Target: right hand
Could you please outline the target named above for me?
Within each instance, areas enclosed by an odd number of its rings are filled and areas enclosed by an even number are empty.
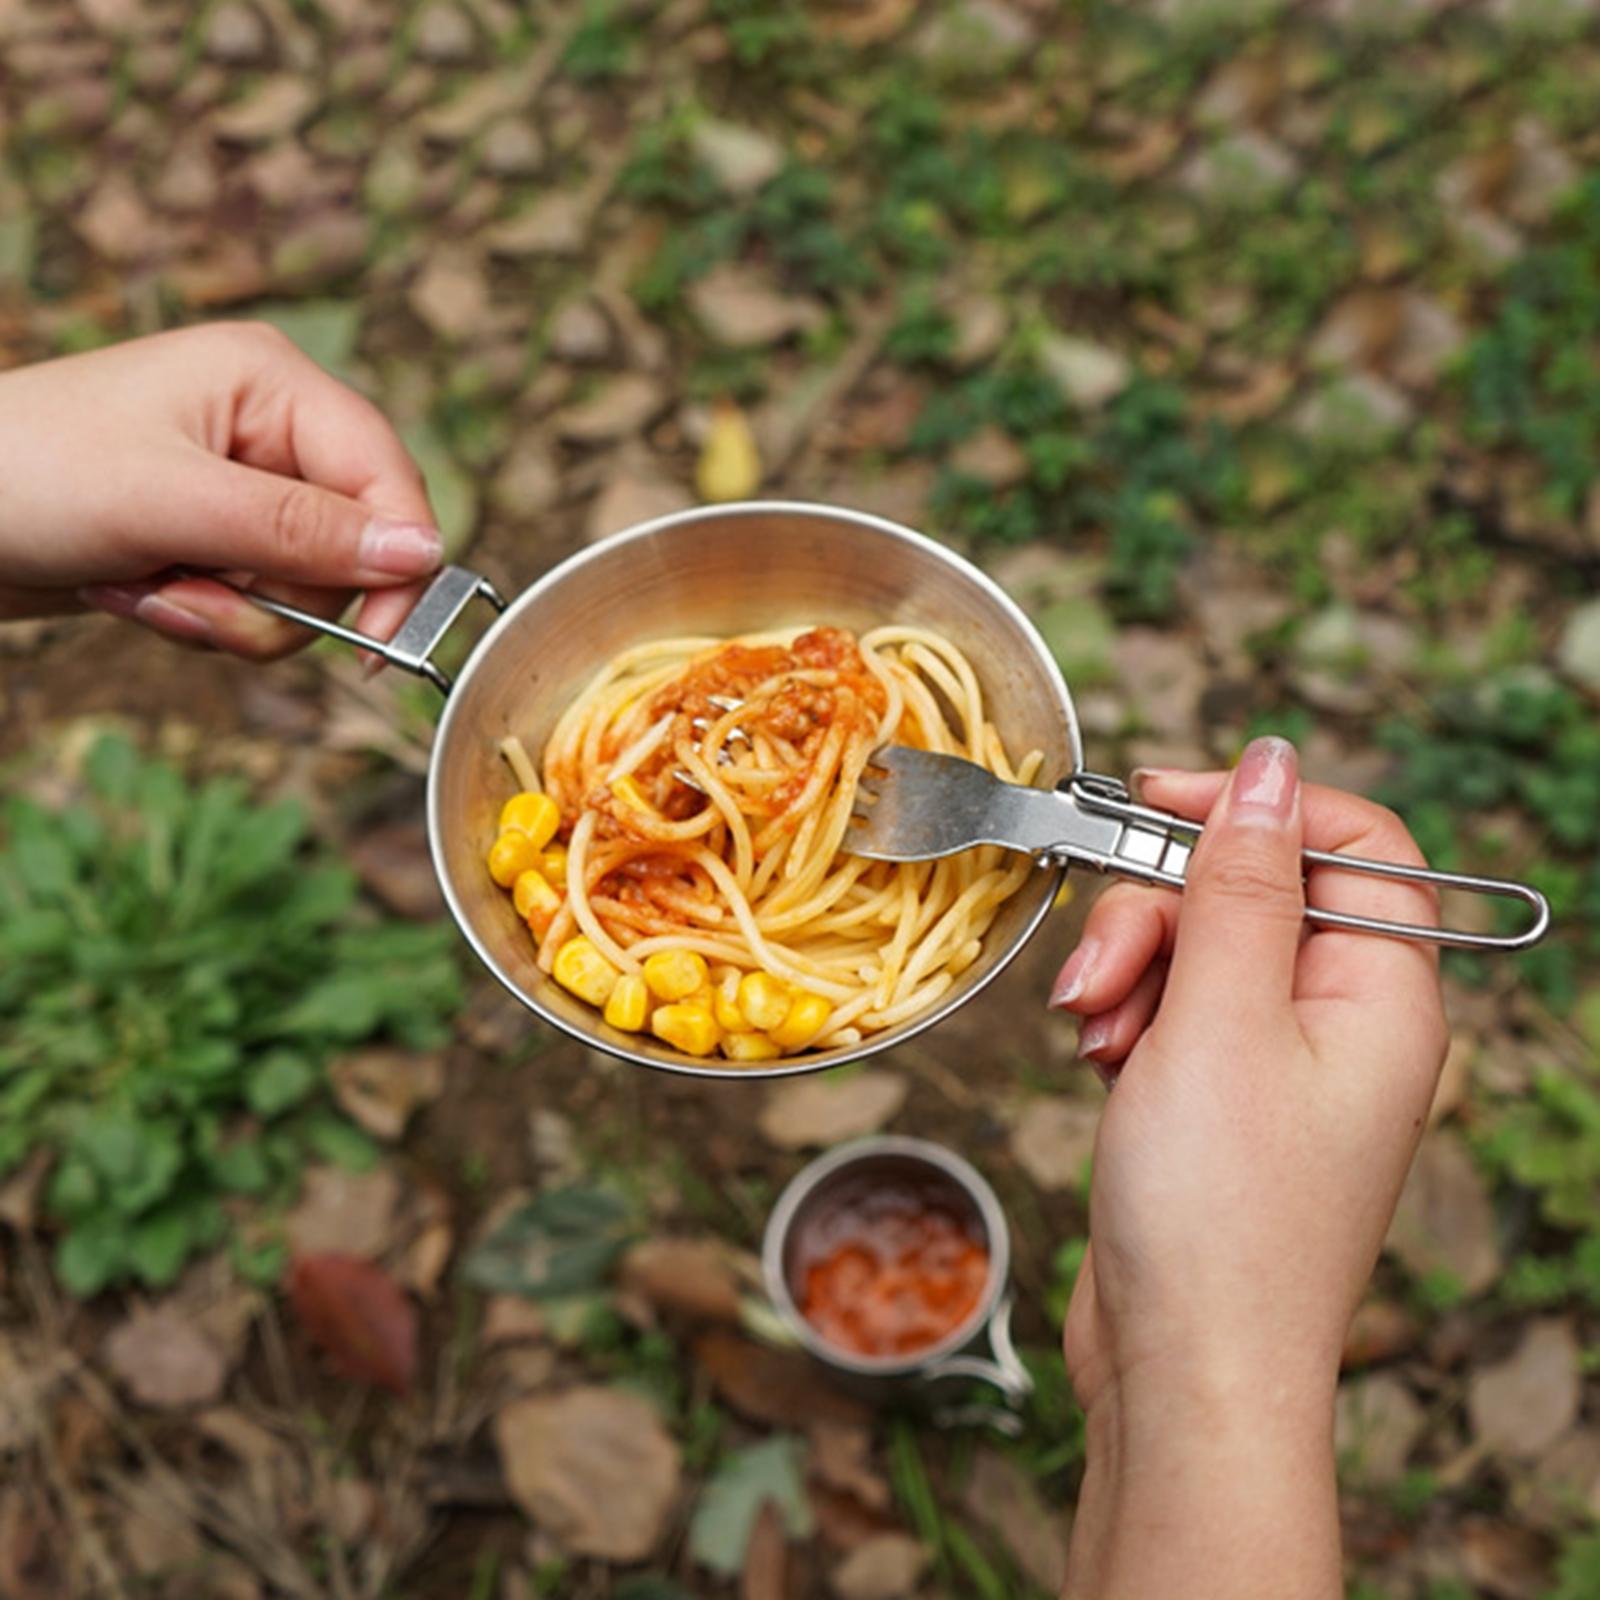
[[[1145,1495],[1166,1481],[1175,1493],[1214,1493],[1231,1471],[1192,1453],[1242,1427],[1265,1464],[1279,1445],[1315,1477],[1323,1533],[1332,1499],[1331,1410],[1344,1334],[1375,1262],[1423,1127],[1447,1041],[1434,945],[1310,927],[1303,922],[1302,846],[1420,865],[1418,848],[1392,813],[1343,792],[1299,784],[1294,748],[1281,740],[1255,740],[1233,773],[1150,772],[1142,780],[1143,801],[1206,822],[1181,892],[1119,884],[1099,898],[1052,1000],[1081,1017],[1080,1051],[1116,1082],[1097,1133],[1090,1201],[1090,1245],[1065,1319],[1065,1358],[1103,1464],[1134,1471]],[[1318,867],[1308,885],[1316,905],[1416,923],[1437,923],[1430,889]],[[1116,1564],[1100,1570],[1083,1592],[1123,1593]],[[1146,1533],[1177,1515],[1175,1505],[1146,1504]],[[1213,1503],[1207,1521],[1241,1514]],[[1285,1460],[1277,1481],[1296,1481]],[[1118,1526],[1131,1527],[1126,1497]]]

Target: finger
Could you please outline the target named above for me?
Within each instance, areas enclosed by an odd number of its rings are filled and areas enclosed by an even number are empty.
[[[297,477],[352,499],[396,522],[434,525],[422,473],[389,422],[374,404],[334,377],[277,332],[261,324],[244,330],[250,335],[242,383],[231,420],[228,453],[242,463],[276,474]]]
[[[379,516],[360,501],[307,482],[225,460],[195,446],[175,451],[150,467],[129,525],[136,530],[137,555],[152,567],[191,564],[213,568],[243,568],[270,578],[329,588],[382,587],[427,576],[436,570],[443,554],[440,536],[433,527]]]
[[[1176,930],[1180,900],[1174,891],[1127,883],[1114,885],[1101,894],[1092,908],[1075,951],[1062,968],[1052,988],[1049,1006],[1087,1016],[1116,1007],[1133,989],[1157,954],[1170,953]]]
[[[1080,1028],[1077,1049],[1079,1056],[1091,1062],[1106,1082],[1115,1078],[1116,1071],[1136,1047],[1159,1007],[1167,983],[1168,967],[1167,961],[1158,959],[1149,965],[1128,995],[1114,1007],[1086,1018]]]
[[[1303,913],[1300,787],[1295,749],[1287,740],[1270,737],[1251,741],[1214,804],[1188,866],[1170,976],[1168,1010],[1190,1020],[1217,1014],[1219,997],[1229,996],[1225,1012],[1230,1026],[1242,1021],[1246,1026],[1289,1013]]]
[[[386,641],[392,638],[418,601],[424,589],[423,584],[408,584],[372,591],[364,596],[353,625],[356,630],[373,638]],[[361,654],[366,674],[370,679],[385,666],[384,658],[374,652],[364,650]]]
[[[1438,955],[1430,944],[1322,929],[1306,942],[1296,978],[1296,999],[1352,1000],[1371,1006],[1392,995],[1396,1012],[1416,1006],[1419,981],[1433,987]],[[1306,784],[1301,788],[1305,847],[1401,864],[1422,865],[1425,861],[1402,822],[1392,811],[1362,797],[1325,786]],[[1428,887],[1317,866],[1307,882],[1308,902],[1329,909],[1387,920],[1433,925],[1438,921],[1437,898]],[[1146,803],[1192,818],[1204,816],[1229,780],[1226,773],[1195,774],[1164,770],[1139,773],[1139,792]]]
[[[99,610],[140,623],[172,640],[208,646],[254,661],[271,661],[300,649],[315,637],[311,631],[257,608],[233,589],[208,579],[187,577],[134,584],[94,586],[83,593]],[[314,615],[336,618],[349,603],[348,592],[278,584],[260,586],[262,591]]]

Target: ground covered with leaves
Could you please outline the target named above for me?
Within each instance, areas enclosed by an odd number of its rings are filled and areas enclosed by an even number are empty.
[[[0,0],[0,363],[11,365],[214,316],[267,317],[395,417],[422,463],[450,546],[513,593],[568,550],[703,495],[784,494],[876,510],[937,534],[982,563],[1029,608],[1076,688],[1093,766],[1227,762],[1259,730],[1293,735],[1310,774],[1400,806],[1436,863],[1532,878],[1557,905],[1558,935],[1521,959],[1447,962],[1454,1044],[1419,1160],[1347,1355],[1338,1426],[1352,1596],[1582,1600],[1600,1593],[1600,721],[1600,19],[1592,0],[1078,3],[900,0],[549,0],[215,0]],[[479,977],[441,921],[420,822],[433,690],[361,674],[334,651],[274,667],[208,666],[118,624],[66,620],[0,632],[0,1456],[0,1594],[386,1598],[1030,1596],[1058,1588],[1082,1448],[1055,1341],[1083,1241],[1085,1176],[1101,1094],[1041,996],[1093,886],[1084,883],[998,987],[928,1038],[869,1067],[767,1089],[644,1076],[554,1038]],[[1018,1338],[1038,1386],[1017,1435],[870,1409],[769,1343],[753,1250],[778,1189],[815,1149],[881,1127],[948,1141],[991,1177],[1013,1225]]]

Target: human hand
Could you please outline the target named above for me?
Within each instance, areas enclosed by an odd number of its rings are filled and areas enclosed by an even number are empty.
[[[1418,923],[1436,923],[1434,896],[1426,888],[1318,867],[1302,885],[1301,846],[1411,864],[1422,860],[1401,822],[1378,806],[1335,790],[1300,785],[1293,747],[1281,740],[1255,740],[1232,775],[1155,771],[1142,776],[1143,801],[1206,822],[1181,893],[1119,884],[1099,898],[1051,999],[1082,1018],[1078,1050],[1115,1084],[1097,1135],[1090,1201],[1090,1244],[1066,1317],[1063,1349],[1089,1423],[1090,1453],[1068,1594],[1338,1595],[1338,1537],[1331,1440],[1332,1402],[1344,1334],[1378,1254],[1432,1097],[1447,1038],[1433,946],[1362,934],[1307,929],[1304,903]]]
[[[357,589],[368,591],[355,626],[386,640],[409,611],[423,579],[440,565],[441,549],[420,472],[383,416],[266,324],[231,323],[171,332],[0,374],[0,618],[50,614],[90,606],[136,620],[170,637],[263,660],[307,643],[307,631],[267,614],[214,580],[172,572],[186,566],[208,568],[325,617],[339,614]]]

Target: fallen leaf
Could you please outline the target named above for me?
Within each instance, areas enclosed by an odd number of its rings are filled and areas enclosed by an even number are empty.
[[[125,1389],[140,1404],[162,1409],[207,1404],[220,1396],[228,1372],[222,1352],[169,1302],[151,1307],[137,1309],[107,1337],[102,1351],[108,1367]]]
[[[771,1093],[758,1117],[758,1126],[769,1142],[785,1150],[825,1145],[876,1132],[895,1118],[905,1100],[909,1085],[901,1075],[878,1069],[867,1069],[843,1076],[817,1075],[787,1082]]]
[[[391,1275],[358,1255],[323,1253],[296,1256],[289,1277],[289,1294],[298,1320],[340,1375],[404,1395],[414,1383],[418,1357],[418,1320],[415,1306]]]
[[[743,1570],[754,1529],[764,1506],[772,1503],[781,1518],[781,1526],[790,1538],[805,1539],[812,1531],[810,1508],[804,1492],[800,1443],[793,1436],[779,1434],[725,1456],[702,1492],[688,1531],[690,1557],[714,1572],[730,1577]]]
[[[952,452],[948,465],[955,471],[981,480],[996,490],[1008,489],[1028,476],[1030,469],[1028,457],[1012,437],[991,424],[974,433]]]
[[[64,1565],[66,1541],[29,1485],[13,1482],[0,1489],[0,1592],[10,1600],[57,1600],[68,1592],[68,1574]]]
[[[1493,1209],[1487,1186],[1458,1135],[1439,1129],[1424,1136],[1398,1204],[1385,1245],[1417,1277],[1442,1270],[1450,1273],[1468,1295],[1480,1293],[1498,1277],[1503,1267]]]
[[[1059,1594],[1065,1583],[1069,1519],[1060,1511],[1045,1504],[1034,1481],[1013,1462],[989,1447],[978,1447],[963,1497],[964,1506],[1000,1538],[1028,1577],[1048,1594]]]
[[[314,1255],[331,1252],[371,1259],[382,1254],[394,1243],[400,1184],[393,1170],[384,1165],[362,1174],[331,1165],[320,1165],[307,1171],[300,1198],[285,1220],[285,1231],[292,1252],[297,1255]]]
[[[684,299],[711,338],[735,349],[763,348],[819,326],[827,319],[823,307],[816,300],[782,294],[753,269],[727,262],[712,269],[689,288]]]
[[[293,131],[311,114],[317,103],[317,91],[311,80],[292,73],[284,73],[259,80],[246,97],[215,113],[211,120],[212,132],[226,140],[242,143],[256,143],[279,137]]]
[[[482,235],[483,244],[493,253],[516,257],[539,255],[574,256],[580,254],[586,245],[591,216],[589,206],[576,195],[554,193],[545,196],[528,210],[489,227]]]
[[[1059,334],[1049,334],[1039,344],[1038,359],[1043,372],[1055,383],[1069,403],[1082,409],[1095,409],[1104,405],[1122,391],[1132,379],[1132,367],[1126,358],[1117,351],[1090,341]]]
[[[74,1359],[63,1349],[43,1349],[20,1335],[16,1341],[0,1334],[0,1457],[27,1448],[51,1421],[51,1400]]]
[[[400,1139],[414,1111],[438,1098],[444,1088],[444,1062],[442,1052],[423,1053],[376,1046],[341,1057],[330,1066],[329,1075],[338,1103],[354,1121],[378,1138],[392,1141]]]
[[[396,1265],[396,1275],[403,1286],[424,1300],[432,1300],[454,1248],[455,1232],[448,1221],[438,1220],[425,1224],[412,1240]]]
[[[756,1421],[784,1427],[807,1427],[820,1419],[860,1426],[868,1416],[863,1406],[830,1383],[821,1367],[802,1352],[757,1344],[728,1330],[712,1329],[698,1337],[691,1346],[694,1359],[706,1371],[720,1395],[739,1412]]]
[[[415,920],[431,920],[443,915],[445,904],[428,848],[425,824],[416,820],[403,820],[362,829],[347,849],[347,856],[363,884],[394,913]]]
[[[726,1250],[719,1241],[663,1238],[642,1241],[631,1247],[623,1258],[619,1273],[620,1286],[642,1297],[657,1309],[695,1319],[736,1323],[740,1316],[740,1299],[737,1281],[728,1260]]]
[[[609,1188],[576,1185],[543,1192],[522,1202],[496,1222],[467,1256],[462,1275],[471,1286],[493,1293],[513,1293],[534,1297],[563,1297],[593,1291],[601,1285],[637,1231],[630,1204]]]
[[[1586,1521],[1600,1521],[1600,1426],[1578,1427],[1551,1446],[1533,1466],[1527,1492],[1516,1497],[1523,1517],[1538,1527],[1554,1531]]]
[[[1432,1129],[1448,1118],[1464,1103],[1471,1080],[1472,1066],[1480,1048],[1479,1036],[1469,1031],[1458,1029],[1452,1031],[1449,1046],[1428,1114],[1428,1127]]]
[[[820,1418],[808,1428],[812,1449],[810,1468],[814,1477],[832,1488],[852,1495],[864,1505],[874,1510],[886,1510],[890,1504],[891,1494],[888,1482],[872,1468],[870,1461],[872,1438],[869,1428]]]
[[[557,412],[551,422],[558,437],[573,443],[588,445],[607,442],[638,431],[655,418],[666,404],[667,397],[662,387],[655,379],[639,373],[627,373],[610,380],[589,397]]]
[[[714,407],[709,427],[696,465],[695,482],[703,500],[713,503],[735,501],[750,498],[760,488],[763,464],[747,418],[737,405],[722,399]]]
[[[1570,1321],[1558,1317],[1527,1322],[1516,1349],[1503,1361],[1474,1371],[1468,1386],[1468,1410],[1475,1438],[1490,1450],[1523,1459],[1536,1458],[1574,1425],[1582,1399],[1580,1349]]]
[[[828,1583],[839,1600],[903,1600],[914,1593],[929,1560],[928,1551],[919,1541],[906,1534],[890,1532],[874,1535],[855,1548],[830,1574]]]
[[[1335,1449],[1342,1466],[1359,1481],[1374,1485],[1393,1485],[1404,1476],[1407,1462],[1426,1425],[1425,1413],[1408,1386],[1392,1374],[1381,1372],[1340,1384],[1336,1399],[1335,1422]]]
[[[1530,1530],[1484,1516],[1468,1516],[1457,1525],[1456,1541],[1465,1575],[1481,1592],[1501,1600],[1540,1600],[1545,1594],[1551,1563],[1549,1545],[1545,1539]]]
[[[636,1394],[601,1386],[583,1386],[555,1395],[537,1395],[516,1400],[496,1414],[494,1432],[509,1494],[524,1512],[572,1553],[623,1563],[643,1560],[659,1542],[678,1492],[681,1456],[654,1406]]]
[[[740,1577],[740,1600],[784,1600],[787,1590],[787,1565],[788,1551],[783,1515],[776,1502],[769,1498],[762,1503],[750,1536]]]
[[[446,340],[463,341],[482,329],[489,317],[490,293],[482,262],[471,253],[456,249],[443,249],[430,256],[423,269],[411,286],[407,298],[412,310],[428,329]]]
[[[1057,1097],[1037,1097],[1029,1100],[1020,1108],[1012,1128],[1010,1142],[1011,1154],[1037,1186],[1050,1192],[1075,1189],[1083,1180],[1086,1165],[1092,1155],[1100,1117],[1099,1108],[1089,1102]]]
[[[783,147],[756,129],[703,117],[691,131],[690,144],[695,155],[713,174],[726,192],[735,196],[747,196],[759,189],[782,169],[785,159]]]
[[[1408,1352],[1417,1344],[1422,1330],[1417,1318],[1403,1306],[1389,1300],[1376,1299],[1363,1302],[1354,1315],[1344,1341],[1342,1364],[1347,1369],[1382,1363]]]
[[[201,1558],[203,1547],[198,1530],[185,1512],[181,1501],[175,1502],[169,1491],[145,1475],[123,1475],[116,1480],[115,1493],[119,1514],[119,1538],[128,1569],[140,1579],[154,1580],[192,1570]]]
[[[166,237],[164,231],[146,205],[138,189],[119,171],[107,176],[81,206],[76,217],[76,229],[89,246],[109,261],[124,262],[136,260],[156,250]]]
[[[694,501],[679,485],[661,477],[623,474],[610,480],[593,502],[586,523],[586,536],[589,542],[594,543],[644,522],[692,507]]]
[[[547,1329],[544,1310],[538,1303],[515,1294],[491,1295],[486,1304],[480,1339],[484,1349],[523,1342],[537,1341],[545,1336]]]

